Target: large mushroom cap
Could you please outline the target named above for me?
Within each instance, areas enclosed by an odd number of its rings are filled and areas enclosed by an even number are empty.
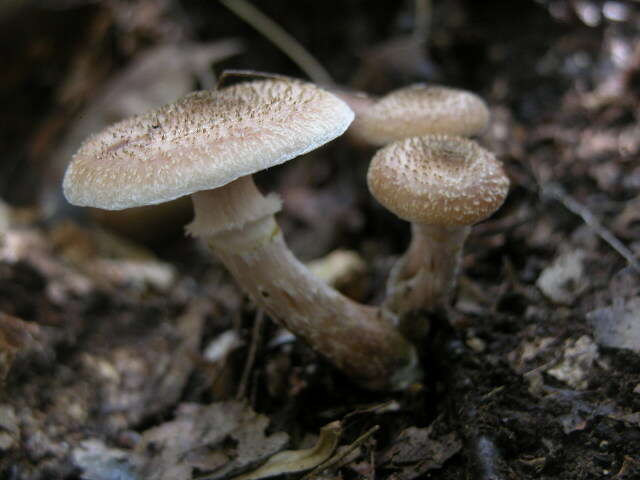
[[[484,101],[476,95],[464,90],[438,86],[426,86],[422,84],[415,84],[392,92],[380,98],[369,108],[359,113],[350,130],[357,136],[371,144],[380,146],[405,138],[429,134],[442,134],[466,136],[476,135],[484,130],[489,121],[489,111]]]
[[[420,136],[393,143],[378,151],[370,164],[367,180],[372,195],[389,210],[405,220],[412,222],[446,226],[470,225],[480,221],[492,214],[503,202],[508,191],[509,181],[500,163],[493,154],[468,139],[438,135]]]
[[[73,158],[65,174],[63,185],[66,198],[72,204],[115,210],[164,202],[199,191],[220,187],[240,177],[280,164],[316,148],[342,134],[353,119],[353,113],[346,104],[333,95],[311,84],[289,79],[269,79],[238,84],[218,91],[203,91],[191,93],[174,103],[114,124],[85,141]]]

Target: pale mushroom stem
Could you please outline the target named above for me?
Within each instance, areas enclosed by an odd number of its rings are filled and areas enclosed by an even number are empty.
[[[419,377],[419,371],[415,350],[394,327],[391,323],[382,318],[379,309],[362,305],[347,298],[313,275],[290,251],[274,218],[274,198],[261,196],[249,176],[216,190],[194,194],[195,220],[189,228],[192,234],[204,238],[238,283],[273,319],[299,337],[340,369],[364,386],[371,389],[401,389]],[[234,221],[232,228],[221,230],[219,214]],[[262,213],[256,219],[256,208],[266,203],[271,204],[267,209],[260,207]],[[213,229],[206,226],[207,222],[218,226]]]
[[[382,307],[385,312],[402,319],[409,312],[420,310],[431,310],[445,306],[451,301],[460,267],[464,243],[470,232],[470,226],[446,226],[412,223],[412,239],[409,248],[393,267],[387,283],[387,295]],[[400,330],[410,330],[411,335],[423,336],[426,332],[422,328],[404,325]]]

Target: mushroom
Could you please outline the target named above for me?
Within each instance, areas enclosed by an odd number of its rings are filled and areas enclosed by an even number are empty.
[[[367,177],[370,192],[386,208],[412,225],[412,240],[409,248],[392,269],[387,285],[387,295],[382,308],[388,314],[404,319],[409,312],[421,309],[431,309],[446,306],[451,297],[460,265],[463,246],[472,225],[490,216],[503,202],[509,189],[509,181],[500,162],[489,152],[470,140],[459,137],[439,135],[425,135],[392,143],[377,152],[370,165]],[[402,331],[412,330],[413,335],[424,334],[404,325]]]
[[[313,275],[288,249],[274,217],[282,205],[277,195],[262,196],[252,180],[252,173],[283,163],[318,147],[342,134],[352,120],[353,114],[346,104],[333,95],[311,84],[281,78],[237,84],[214,92],[203,91],[190,94],[173,104],[117,123],[86,141],[75,155],[66,172],[63,183],[65,196],[73,204],[113,210],[164,202],[186,195],[192,195],[195,216],[187,230],[193,236],[204,239],[244,290],[279,323],[301,338],[339,368],[370,389],[401,388],[415,380],[419,374],[414,349],[391,324],[380,316],[378,309],[361,305],[340,294]]]
[[[361,142],[376,146],[382,146],[395,141],[410,137],[431,134],[443,134],[465,136],[477,135],[483,131],[489,120],[489,111],[484,101],[476,95],[464,90],[441,86],[427,86],[423,84],[414,84],[394,91],[376,100],[365,95],[346,91],[336,92],[340,97],[349,104],[356,113],[356,117],[349,129],[349,133]]]

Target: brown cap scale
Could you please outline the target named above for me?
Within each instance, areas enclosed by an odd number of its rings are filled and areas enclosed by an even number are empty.
[[[352,120],[353,114],[347,105],[329,93],[310,84],[294,81],[272,80],[243,83],[216,92],[208,91],[194,92],[174,103],[153,111],[121,121],[88,139],[74,156],[64,178],[64,193],[71,203],[113,210],[160,203],[199,191],[220,187],[238,178],[285,162],[315,148],[340,135]]]
[[[73,158],[64,178],[64,193],[71,203],[107,209],[121,209],[164,202],[186,195],[192,194],[195,216],[188,228],[191,234],[205,239],[243,288],[280,323],[302,338],[340,368],[370,388],[398,388],[413,380],[417,373],[414,352],[408,344],[389,324],[378,319],[376,310],[362,306],[344,297],[313,276],[288,250],[273,215],[280,210],[280,200],[274,195],[264,197],[254,185],[251,174],[282,163],[314,149],[340,135],[353,119],[353,112],[337,97],[311,84],[289,79],[278,78],[242,83],[214,92],[196,92],[160,109],[119,122],[87,140]]]
[[[408,139],[388,145],[376,153],[370,165],[368,173],[368,183],[371,193],[381,204],[401,218],[412,223],[413,236],[411,245],[392,273],[388,286],[389,293],[387,307],[399,314],[411,310],[441,306],[448,300],[454,285],[462,247],[470,226],[488,217],[500,207],[508,193],[509,181],[501,164],[493,154],[468,139],[438,135],[427,135]]]
[[[477,223],[492,214],[503,202],[510,184],[504,173],[502,165],[493,154],[472,141],[457,137],[431,135],[411,138],[391,144],[377,152],[370,165],[367,178],[370,191],[379,202],[402,219],[412,222],[446,226],[462,226]]]
[[[477,135],[485,129],[489,121],[489,111],[484,101],[473,93],[463,90],[440,86],[428,86],[421,84],[414,84],[394,91],[380,98],[369,108],[358,111],[350,130],[356,137],[373,145],[380,146],[409,137],[431,134],[443,134],[465,136]]]

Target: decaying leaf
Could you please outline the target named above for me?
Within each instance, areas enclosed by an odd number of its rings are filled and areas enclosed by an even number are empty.
[[[95,287],[89,278],[68,266],[55,255],[47,238],[41,231],[35,228],[10,229],[3,237],[3,241],[0,245],[0,260],[12,264],[23,261],[28,263],[44,277],[48,279],[47,288],[47,295],[54,303],[63,304],[72,295],[86,295]]]
[[[91,266],[95,272],[116,286],[122,287],[124,284],[142,290],[149,286],[159,291],[167,292],[175,281],[176,275],[175,270],[171,265],[164,262],[156,261],[129,261],[121,260],[106,259],[93,261]]]
[[[511,352],[508,357],[510,364],[515,371],[522,374],[529,370],[528,363],[552,349],[556,339],[553,337],[533,337],[533,340],[526,340],[521,343],[518,348]]]
[[[429,470],[441,468],[444,463],[462,448],[462,443],[453,431],[438,438],[432,438],[432,426],[425,428],[410,427],[402,431],[395,440],[391,447],[380,457],[378,466],[387,469],[396,470],[389,478],[396,480],[411,480],[419,477]]]
[[[268,418],[256,413],[241,402],[230,401],[212,404],[208,406],[195,404],[181,404],[174,420],[167,422],[143,432],[141,440],[133,451],[109,448],[98,440],[87,441],[74,450],[72,457],[75,465],[83,470],[85,477],[100,480],[122,479],[131,480],[190,480],[195,477],[210,479],[222,479],[260,463],[284,447],[289,437],[284,433],[266,435],[265,430],[269,422]]]
[[[586,280],[584,274],[584,266],[585,252],[581,250],[573,250],[562,254],[557,257],[552,264],[543,270],[538,279],[536,284],[543,294],[556,304],[569,305],[573,303],[577,297],[583,292],[586,287]]]
[[[588,377],[594,362],[598,357],[598,351],[597,346],[589,336],[584,335],[577,339],[568,339],[563,346],[563,357],[561,361],[547,371],[549,375],[567,384],[576,389],[586,389],[588,385]]]
[[[174,267],[166,262],[161,261],[150,251],[118,235],[99,229],[85,229],[70,220],[59,223],[49,232],[48,239],[58,254],[65,260],[97,284],[107,288],[116,288],[129,287],[134,291],[144,292],[149,289],[165,292],[174,285],[177,275]]]
[[[640,352],[640,297],[635,297],[625,302],[614,302],[614,305],[589,312],[586,316],[587,319],[594,329],[594,336],[597,343],[603,346],[628,349],[636,352]]]
[[[565,434],[585,430],[591,421],[598,417],[606,417],[613,420],[634,425],[640,425],[640,412],[623,407],[613,400],[599,401],[590,401],[580,392],[573,390],[559,389],[551,387],[545,387],[544,389],[550,399],[557,403],[563,404],[567,411],[556,417],[556,421],[560,424]]]
[[[136,450],[137,455],[145,458],[139,475],[148,480],[172,480],[191,479],[195,469],[207,474],[206,478],[211,480],[223,478],[235,471],[239,471],[255,465],[279,450],[288,442],[288,436],[282,432],[267,436],[265,430],[269,422],[266,417],[255,413],[247,406],[240,402],[224,402],[206,406],[185,403],[179,408],[176,419],[146,431]]]
[[[233,480],[256,480],[286,474],[301,472],[312,469],[329,459],[337,446],[342,430],[340,422],[332,422],[321,429],[319,438],[315,445],[308,449],[283,451],[273,456],[257,469],[234,478]]]
[[[327,471],[333,468],[337,468],[342,464],[350,463],[361,455],[360,447],[366,442],[372,438],[373,434],[380,429],[380,425],[375,425],[350,444],[337,448],[334,454],[305,475],[301,480],[310,480],[316,478],[320,478],[322,472]],[[369,469],[372,469],[371,465],[369,465]]]
[[[196,301],[171,323],[157,325],[147,330],[143,338],[136,338],[137,331],[135,326],[118,329],[118,337],[111,349],[103,353],[86,354],[82,356],[82,365],[85,371],[99,383],[101,391],[100,400],[100,408],[109,413],[109,423],[116,427],[124,420],[135,424],[147,416],[161,413],[170,408],[178,402],[188,380],[195,367],[197,355],[203,332],[206,314],[209,307],[208,303]]]

